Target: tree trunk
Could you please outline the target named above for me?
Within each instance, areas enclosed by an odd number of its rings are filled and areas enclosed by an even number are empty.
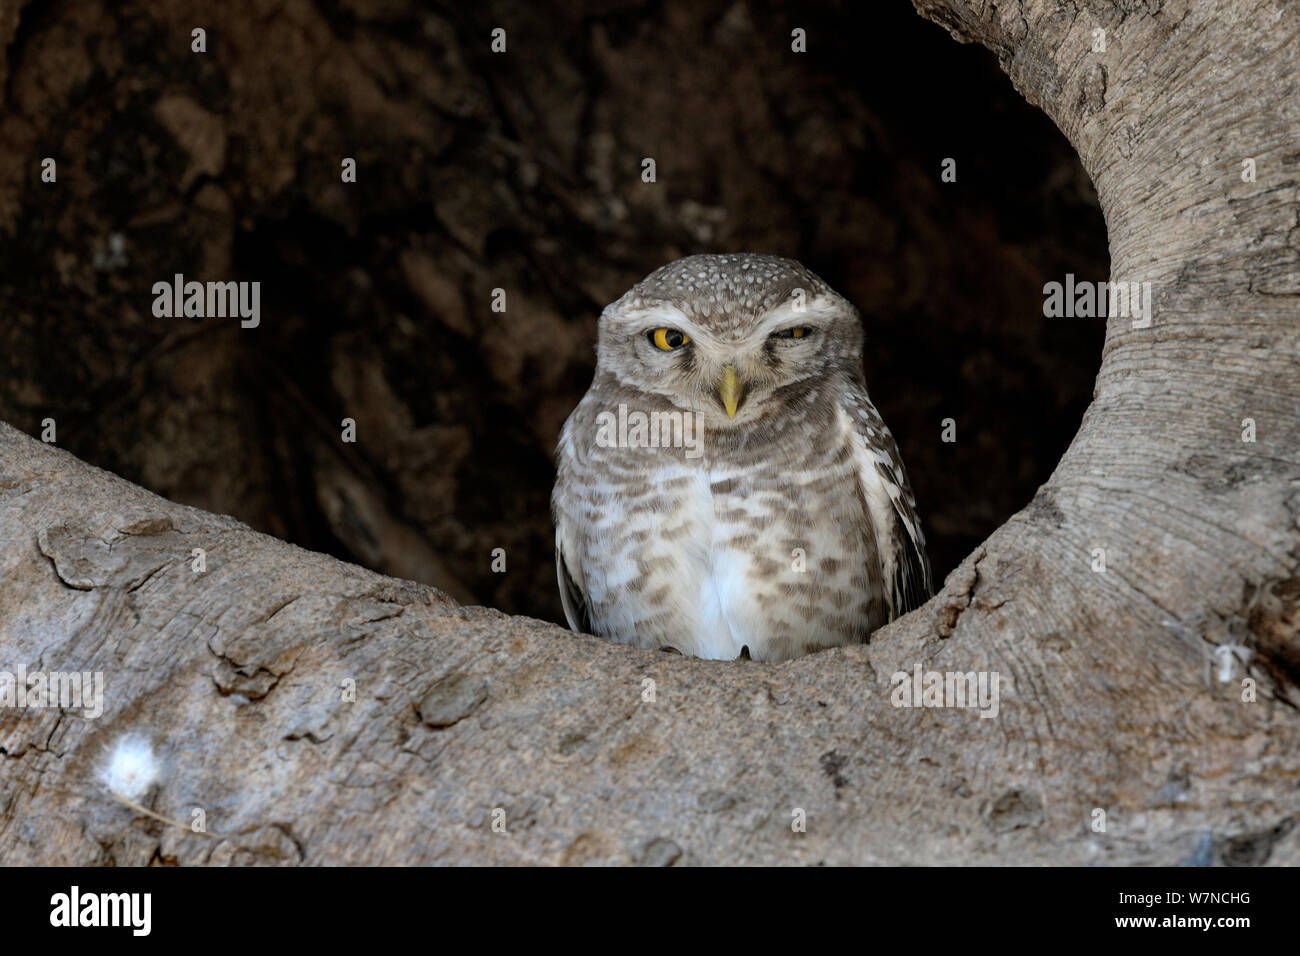
[[[1278,0],[1128,4],[1126,11],[1082,12],[1073,3],[917,1],[921,13],[993,50],[1019,90],[1053,119],[1075,145],[1098,188],[1110,233],[1114,281],[1152,283],[1154,321],[1110,318],[1094,400],[1071,447],[1037,497],[960,565],[931,603],[875,635],[871,643],[776,665],[712,663],[630,649],[482,608],[463,608],[429,587],[388,578],[253,532],[232,520],[171,503],[7,427],[0,430],[0,660],[44,671],[103,671],[107,688],[101,719],[49,707],[0,715],[5,794],[0,809],[0,862],[614,863],[1298,863],[1300,616],[1300,350],[1294,334],[1300,297],[1300,94],[1296,15]],[[184,822],[202,808],[209,834],[161,824],[113,802],[95,774],[112,742],[132,731],[150,738],[164,765],[149,808]],[[966,709],[893,707],[891,675],[922,670],[997,672],[1002,696],[995,720]],[[1106,52],[1094,52],[1094,29],[1105,29]]]

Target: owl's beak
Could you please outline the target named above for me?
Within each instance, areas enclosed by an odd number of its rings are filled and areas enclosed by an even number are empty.
[[[733,366],[728,365],[718,385],[718,395],[730,419],[734,419],[740,402],[743,395],[744,387]]]

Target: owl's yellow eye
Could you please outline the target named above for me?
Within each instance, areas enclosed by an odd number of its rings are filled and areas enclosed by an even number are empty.
[[[681,347],[690,342],[690,338],[678,330],[666,328],[654,329],[650,334],[650,340],[655,347],[663,351],[671,351]]]
[[[786,339],[797,339],[802,338],[812,333],[813,329],[810,327],[794,327],[774,332],[772,337]]]

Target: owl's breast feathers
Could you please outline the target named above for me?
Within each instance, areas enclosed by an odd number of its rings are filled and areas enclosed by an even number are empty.
[[[646,647],[671,647],[702,658],[732,659],[745,647],[756,661],[783,659],[826,647],[865,640],[871,631],[924,602],[931,592],[930,570],[914,500],[895,443],[863,389],[851,385],[775,431],[705,435],[700,457],[691,458],[680,448],[600,447],[595,440],[596,395],[590,392],[566,424],[558,450],[558,477],[552,501],[556,526],[557,572],[565,614],[572,629]]]

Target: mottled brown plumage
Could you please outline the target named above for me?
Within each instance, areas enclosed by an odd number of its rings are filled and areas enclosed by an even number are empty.
[[[930,572],[915,503],[893,440],[867,395],[862,368],[862,329],[856,309],[796,261],[756,255],[691,256],[657,270],[604,310],[601,318],[596,377],[561,433],[553,508],[557,532],[557,571],[571,627],[645,647],[665,647],[701,657],[776,660],[867,638],[871,631],[921,603],[931,592]]]

